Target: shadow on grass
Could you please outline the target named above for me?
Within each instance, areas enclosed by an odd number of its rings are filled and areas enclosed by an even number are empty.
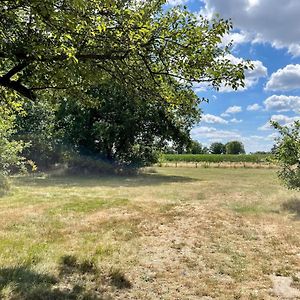
[[[295,218],[296,219],[300,219],[300,199],[298,198],[293,198],[283,203],[282,206],[283,209],[289,211],[289,212],[294,214]]]
[[[199,179],[181,176],[168,176],[157,174],[140,174],[142,175],[130,176],[102,176],[100,177],[92,176],[39,176],[41,177],[36,176],[16,177],[14,181],[16,185],[23,186],[29,186],[46,187],[57,186],[65,188],[74,187],[118,187],[122,186],[127,187],[133,187],[152,186],[176,183],[186,183],[190,182],[199,181]]]
[[[58,278],[45,274],[40,274],[32,270],[28,267],[24,266],[9,268],[4,268],[0,269],[0,299],[5,298],[17,300],[45,300],[75,300],[79,299],[92,300],[107,300],[112,298],[103,294],[103,290],[107,290],[109,285],[113,288],[118,290],[131,288],[131,284],[122,272],[116,271],[110,273],[107,280],[101,277],[99,272],[94,265],[86,262],[80,263],[72,256],[64,256],[60,263],[60,273]],[[103,289],[101,285],[107,287]]]

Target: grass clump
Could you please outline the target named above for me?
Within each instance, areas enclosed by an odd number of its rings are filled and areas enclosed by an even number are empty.
[[[116,270],[112,270],[109,275],[112,285],[119,289],[128,289],[132,287],[132,285],[130,281],[126,278],[125,274],[118,269],[114,269]]]
[[[97,268],[93,260],[89,259],[85,259],[82,261],[78,261],[78,259],[73,255],[65,255],[60,258],[59,264],[60,274],[69,273],[79,273],[83,274],[88,273],[97,273]]]

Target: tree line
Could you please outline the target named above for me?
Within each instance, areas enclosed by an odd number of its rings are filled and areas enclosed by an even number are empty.
[[[174,153],[179,154],[231,154],[235,155],[240,154],[245,154],[245,151],[243,143],[239,141],[230,141],[225,144],[224,144],[220,142],[216,142],[212,143],[209,147],[203,146],[200,142],[193,140],[192,140],[190,144],[185,148],[184,149],[179,147],[173,146],[168,146],[164,152],[170,154]]]

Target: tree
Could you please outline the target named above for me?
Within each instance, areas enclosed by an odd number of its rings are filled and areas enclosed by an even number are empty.
[[[210,145],[210,153],[215,154],[225,154],[226,152],[225,145],[219,142],[215,142]]]
[[[164,9],[165,0],[147,1],[125,0],[112,0],[108,1],[96,0],[48,0],[44,1],[34,0],[18,0],[14,1],[4,0],[0,4],[0,85],[4,90],[16,92],[30,103],[43,103],[61,109],[65,102],[72,102],[82,109],[88,107],[99,107],[99,102],[89,91],[95,87],[106,90],[107,82],[112,83],[112,89],[122,86],[122,95],[128,97],[127,101],[134,101],[133,106],[145,112],[143,123],[147,123],[148,112],[152,112],[155,119],[159,114],[161,123],[171,124],[173,132],[180,132],[178,143],[181,146],[187,143],[186,134],[197,121],[195,110],[201,101],[193,91],[193,83],[205,82],[218,90],[221,84],[230,86],[236,89],[240,86],[244,86],[244,70],[253,66],[247,62],[234,64],[226,57],[230,52],[230,45],[224,47],[221,43],[222,37],[232,29],[231,21],[216,18],[209,21],[179,7],[168,10]],[[169,133],[169,127],[165,130],[160,125],[155,134],[156,140],[150,139],[146,149],[162,144],[156,142]],[[134,149],[141,155],[147,151],[137,142],[139,136],[135,136]],[[97,131],[111,137],[102,142],[107,144],[113,135],[107,133],[100,122]],[[115,114],[119,116],[122,108],[112,100]],[[128,129],[122,133],[129,135],[127,141],[132,138],[128,124],[122,124]],[[91,110],[81,113],[88,118]],[[108,144],[106,149],[115,149]],[[143,127],[151,133],[150,127]],[[105,110],[108,103],[103,103]],[[123,155],[121,148],[119,158]],[[62,119],[60,124],[66,124]],[[128,150],[133,148],[123,146]],[[174,122],[170,119],[175,116]]]
[[[188,106],[175,107],[167,102],[163,102],[158,98],[144,99],[142,94],[138,97],[126,90],[123,86],[108,82],[107,84],[96,87],[90,89],[89,94],[92,100],[92,105],[79,102],[71,98],[61,104],[57,112],[55,130],[58,131],[63,139],[63,143],[81,154],[88,155],[97,156],[102,159],[132,166],[139,166],[148,164],[155,161],[157,157],[157,149],[163,149],[171,140],[175,143],[181,143],[184,141],[188,145],[189,137],[189,129],[198,119],[198,109],[196,105],[192,107]]]
[[[201,143],[197,141],[193,140],[192,140],[187,152],[187,153],[192,154],[203,154],[203,147]]]
[[[166,11],[162,8],[166,1],[132,1],[68,0],[64,1],[54,0],[41,1],[37,0],[21,0],[11,1],[5,0],[0,3],[0,30],[1,42],[0,46],[1,70],[0,85],[33,100],[47,90],[55,91],[66,90],[70,93],[84,90],[93,84],[112,79],[140,93],[145,91],[149,96],[159,91],[155,87],[160,87],[159,94],[170,101],[182,101],[179,96],[182,89],[191,88],[192,83],[206,81],[217,88],[222,82],[235,88],[242,85],[244,77],[243,70],[251,65],[245,63],[233,64],[226,58],[230,48],[220,46],[221,38],[233,27],[228,20],[216,19],[210,22],[180,8],[176,8]]]
[[[245,152],[243,143],[239,141],[229,141],[225,146],[226,150],[226,154],[236,154],[234,155],[240,154],[244,154]]]
[[[274,147],[275,154],[275,158],[280,165],[280,169],[278,173],[279,176],[288,188],[293,189],[300,189],[300,121],[295,121],[293,125],[289,126],[282,126],[276,122],[271,122],[274,128],[278,130],[280,136],[277,138],[276,147]]]

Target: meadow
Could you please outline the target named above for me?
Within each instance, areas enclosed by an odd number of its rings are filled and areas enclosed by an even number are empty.
[[[13,188],[10,193],[0,198],[0,299],[204,299],[297,299],[300,295],[300,194],[286,189],[279,182],[274,169],[176,168],[150,168],[138,176],[118,177],[75,177],[40,175],[11,178]]]

